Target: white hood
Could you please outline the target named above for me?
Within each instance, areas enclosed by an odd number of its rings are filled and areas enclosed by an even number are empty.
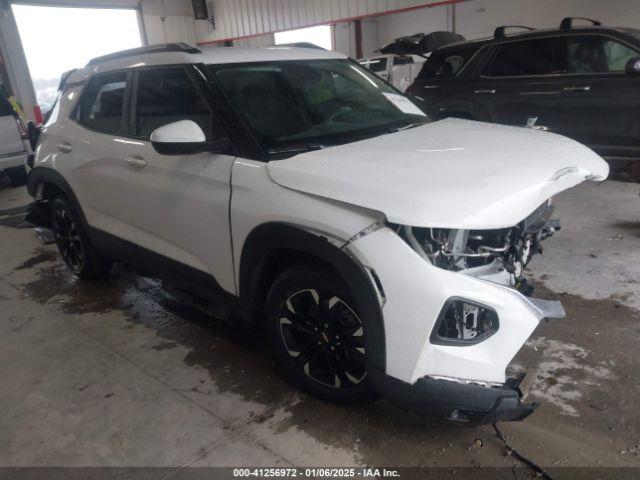
[[[273,180],[281,186],[383,212],[390,222],[411,226],[474,229],[503,228],[513,226],[524,219],[548,198],[587,179],[604,180],[609,174],[608,164],[586,146],[561,136],[536,130],[455,119],[448,119],[423,126],[358,142],[305,153],[285,160],[269,162],[268,171]]]

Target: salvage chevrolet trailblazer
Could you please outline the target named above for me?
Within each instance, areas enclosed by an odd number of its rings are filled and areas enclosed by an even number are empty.
[[[39,138],[34,166],[28,177],[28,191],[35,199],[28,218],[52,229],[64,262],[79,278],[103,277],[117,260],[148,274],[170,279],[193,294],[224,303],[266,331],[280,375],[311,394],[337,403],[360,403],[384,395],[402,407],[429,416],[467,424],[523,419],[536,408],[520,398],[519,379],[506,379],[507,365],[543,319],[564,316],[561,304],[528,297],[519,291],[525,266],[559,225],[552,218],[551,196],[586,180],[604,180],[609,168],[601,158],[579,143],[551,133],[457,119],[431,122],[411,101],[369,71],[340,54],[305,48],[271,48],[259,50],[220,48],[205,53],[180,43],[121,52],[95,59],[63,78],[59,98]]]

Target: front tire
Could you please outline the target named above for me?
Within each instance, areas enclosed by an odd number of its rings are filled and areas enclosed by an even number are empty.
[[[378,396],[371,386],[367,375],[364,325],[355,310],[350,293],[345,283],[336,273],[324,267],[294,266],[284,271],[275,281],[268,294],[266,309],[268,329],[277,371],[287,380],[312,395],[335,403],[346,404],[360,404],[375,400]]]
[[[66,199],[56,198],[51,202],[50,211],[51,216],[50,223],[60,255],[67,266],[75,275],[82,279],[92,279],[106,276],[113,266],[111,261],[97,252],[91,243],[78,214]]]

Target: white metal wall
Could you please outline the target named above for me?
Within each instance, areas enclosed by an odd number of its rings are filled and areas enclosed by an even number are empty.
[[[343,20],[379,14],[389,11],[394,11],[439,3],[444,0],[216,0],[208,4],[213,7],[213,14],[215,18],[215,29],[206,21],[195,21],[196,36],[198,43],[214,42],[229,39],[248,37],[263,34],[321,24],[332,23]]]
[[[403,36],[412,35],[418,33],[427,33],[435,31],[450,30],[453,28],[452,23],[452,11],[453,5],[446,5],[430,8],[417,10],[410,12],[384,16],[375,18],[375,23],[377,26],[377,43],[379,48],[397,38]],[[459,4],[455,6],[457,12]]]
[[[196,38],[194,26],[193,9],[190,0],[141,0],[140,5],[147,43],[150,45],[163,43],[178,42],[183,42],[191,44],[196,44]]]
[[[640,0],[523,0],[473,0],[456,5],[456,28],[458,32],[470,39],[492,35],[496,26],[513,24],[520,25],[526,25],[538,28],[558,27],[562,18],[567,16],[588,17],[600,20],[606,25],[640,28]]]

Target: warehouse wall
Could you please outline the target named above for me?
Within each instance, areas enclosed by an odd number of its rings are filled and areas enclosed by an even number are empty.
[[[233,47],[244,48],[264,48],[272,46],[275,44],[274,34],[266,34],[257,36],[234,40],[232,41]],[[225,46],[225,42],[217,42],[215,43],[211,43],[200,45],[198,48],[205,52],[210,49],[220,48]]]
[[[335,25],[333,29],[333,36],[334,50],[336,51],[355,58],[356,54],[355,25],[353,22],[342,22]]]
[[[456,5],[456,17],[457,31],[468,38],[477,38],[493,34],[495,27],[499,25],[514,24],[525,24],[536,28],[557,27],[563,17],[570,16],[588,17],[600,20],[606,25],[619,26],[640,27],[640,2],[636,0],[608,0],[604,2],[600,0],[538,0],[534,1],[526,0],[473,0]]]
[[[364,19],[361,21],[362,25],[362,47],[363,57],[371,56],[376,49],[380,48],[378,37],[378,30],[377,25],[374,18],[370,18],[368,19]]]
[[[453,5],[445,5],[422,9],[409,12],[383,16],[375,18],[375,22],[377,26],[377,32],[378,48],[388,43],[398,37],[441,30],[451,30],[452,26],[451,16]]]
[[[208,21],[195,21],[196,36],[199,43],[213,42],[233,38],[245,37],[279,31],[288,30],[314,25],[332,23],[357,17],[377,14],[388,11],[438,3],[443,0],[217,0],[208,3],[213,6],[213,13],[216,23],[216,28],[212,29]]]
[[[589,17],[601,20],[605,24],[615,26],[626,26],[638,28],[640,24],[640,0],[609,0],[605,3],[601,0],[470,0],[460,3],[416,10],[411,12],[375,17],[379,47],[398,37],[416,33],[443,30],[451,30],[453,26],[453,11],[455,7],[455,31],[470,39],[491,36],[496,26],[503,25],[523,24],[538,28],[558,27],[562,17],[571,16]]]
[[[140,4],[145,33],[148,45],[172,42],[185,42],[191,44],[196,44],[195,25],[192,5],[190,0],[141,0]]]

